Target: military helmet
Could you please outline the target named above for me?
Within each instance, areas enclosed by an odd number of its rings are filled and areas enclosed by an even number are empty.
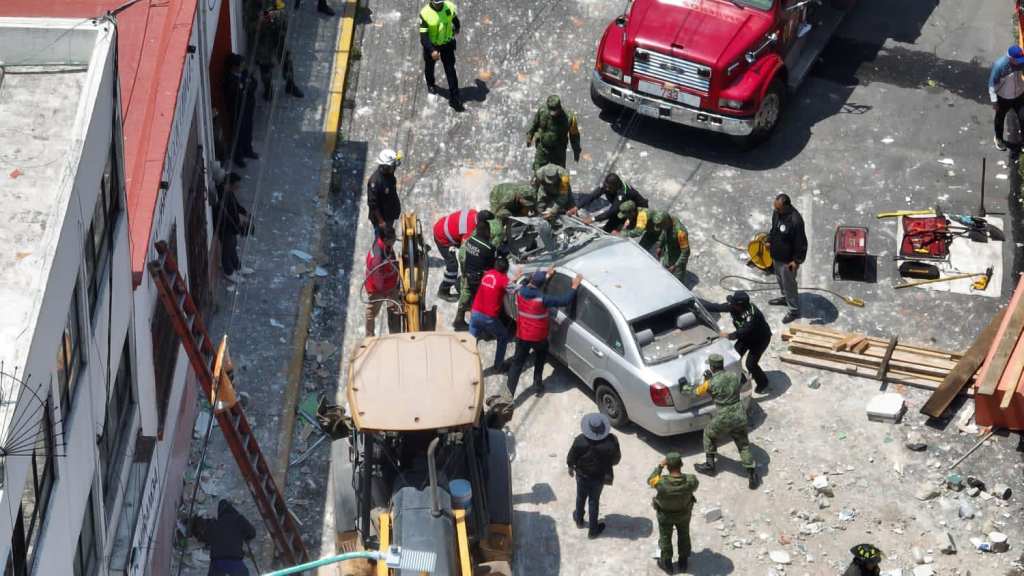
[[[550,110],[560,110],[561,106],[560,97],[556,95],[549,95],[546,100],[546,107]]]
[[[665,459],[667,467],[675,469],[682,467],[682,460],[681,455],[677,452],[673,451],[666,454]]]
[[[724,359],[722,355],[715,353],[708,356],[707,360],[708,364],[711,368],[716,368],[720,369],[724,367]]]
[[[637,209],[636,202],[628,200],[619,204],[618,214],[618,218],[623,219],[630,217],[636,213]]]

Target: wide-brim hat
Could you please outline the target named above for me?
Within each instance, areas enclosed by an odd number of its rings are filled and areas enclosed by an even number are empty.
[[[598,441],[603,439],[609,435],[610,431],[610,422],[605,415],[598,413],[591,413],[584,416],[581,422],[581,432],[587,438],[593,441]]]

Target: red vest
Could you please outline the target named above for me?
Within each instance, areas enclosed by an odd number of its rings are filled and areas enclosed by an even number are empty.
[[[385,293],[395,288],[398,283],[398,272],[394,252],[388,248],[381,238],[376,238],[367,255],[366,260],[366,272],[365,289],[370,294],[378,294]],[[391,264],[380,265],[387,261],[391,261]]]
[[[547,339],[549,324],[548,309],[544,305],[541,297],[527,299],[517,293],[516,297],[517,313],[517,328],[516,337],[527,342],[540,342]]]
[[[503,300],[509,280],[506,274],[501,273],[495,269],[491,269],[484,274],[472,304],[472,311],[481,313],[491,318],[497,318],[501,309]]]
[[[464,209],[452,213],[436,221],[433,230],[435,243],[440,247],[459,246],[470,236],[475,229],[477,220],[477,211],[473,209]]]

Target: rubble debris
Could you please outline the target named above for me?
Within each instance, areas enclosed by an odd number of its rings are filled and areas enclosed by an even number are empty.
[[[918,431],[911,431],[908,435],[904,445],[909,450],[918,452],[926,450],[928,446],[923,437]]]
[[[947,488],[955,491],[959,491],[963,490],[964,486],[963,480],[962,476],[958,473],[953,473],[947,474],[945,481]]]
[[[1000,483],[995,485],[989,492],[994,496],[1002,500],[1007,500],[1011,497],[1012,493],[1010,487],[1005,484]]]
[[[875,396],[870,400],[866,407],[866,412],[869,420],[873,421],[893,423],[898,423],[905,409],[905,399],[901,394],[895,393],[883,393]]]
[[[819,475],[814,478],[812,484],[817,494],[821,494],[829,497],[833,497],[834,493],[829,483],[828,477],[825,475]]]
[[[1006,534],[994,531],[988,534],[988,539],[991,545],[992,552],[1001,553],[1008,551],[1009,547],[1008,542],[1008,538]]]
[[[925,565],[921,565],[915,567],[912,572],[913,576],[934,576],[934,570],[929,566]]]
[[[916,498],[922,501],[926,501],[938,497],[941,493],[937,487],[930,483],[924,483],[919,488],[915,494]]]
[[[961,499],[959,506],[958,514],[961,519],[972,519],[976,515],[976,511],[973,505],[967,500]]]
[[[938,550],[943,554],[949,555],[956,554],[957,550],[955,543],[952,536],[949,532],[944,532],[938,536]]]
[[[769,557],[772,562],[776,564],[780,564],[787,565],[791,563],[791,557],[789,553],[785,551],[781,550],[773,550],[769,552]]]
[[[722,519],[722,513],[721,508],[716,506],[716,507],[705,508],[702,512],[705,520],[708,523],[712,523],[721,519]]]
[[[297,249],[293,249],[289,251],[291,255],[305,262],[309,262],[313,260],[313,256],[308,253]]]

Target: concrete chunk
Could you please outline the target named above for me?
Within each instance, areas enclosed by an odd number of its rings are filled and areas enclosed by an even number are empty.
[[[866,412],[869,420],[876,421],[893,423],[898,422],[905,408],[905,400],[903,396],[897,393],[885,393],[874,396],[866,406]]]
[[[949,532],[945,532],[938,536],[938,549],[943,554],[949,555],[956,554],[957,550],[956,546],[951,534]]]
[[[722,514],[721,508],[716,506],[716,507],[705,508],[703,511],[704,518],[707,523],[711,523],[721,519],[723,515]]]

